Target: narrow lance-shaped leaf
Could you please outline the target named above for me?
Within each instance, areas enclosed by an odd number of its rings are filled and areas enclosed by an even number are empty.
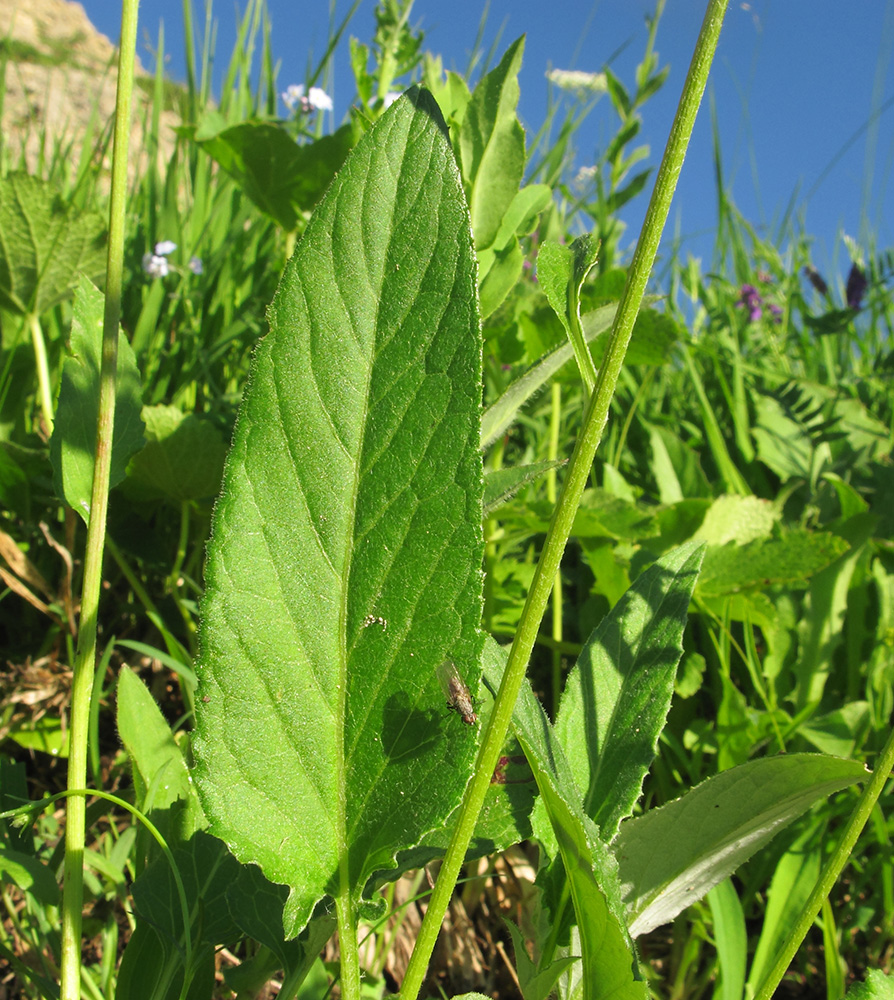
[[[667,554],[645,570],[590,636],[566,684],[554,729],[567,755],[576,784],[584,790],[584,810],[600,827],[603,840],[612,840],[621,821],[630,815],[642,789],[643,780],[653,760],[670,706],[690,599],[704,553],[704,545],[689,543]]]
[[[196,775],[211,827],[243,862],[257,862],[269,879],[291,886],[284,922],[287,937],[302,929],[317,901],[328,894],[358,898],[371,872],[392,867],[395,852],[414,845],[456,807],[475,754],[477,730],[447,709],[435,671],[448,658],[474,691],[480,657],[482,468],[478,449],[481,351],[470,226],[457,171],[437,107],[427,94],[414,90],[394,104],[357,146],[315,213],[285,272],[270,314],[271,331],[256,351],[216,511],[206,573],[197,704]]]
[[[593,824],[583,812],[581,798],[562,748],[539,702],[527,681],[522,687],[513,715],[513,729],[523,748],[535,778],[549,824],[547,829],[535,809],[535,835],[554,857],[560,852],[580,934],[581,972],[584,983],[582,995],[592,999],[641,1000],[648,996],[647,986],[639,976],[636,960],[623,918],[616,864]],[[497,690],[507,654],[491,641],[485,645],[483,663],[487,684]]]
[[[628,908],[631,934],[636,937],[668,922],[725,878],[784,827],[808,809],[812,804],[865,777],[868,771],[862,763],[822,755],[794,754],[754,760],[715,775],[673,802],[624,822],[612,846],[619,864],[625,903]]]
[[[524,46],[524,38],[520,38],[509,47],[498,66],[479,81],[465,111],[459,134],[459,144],[463,173],[467,183],[476,248],[489,247],[497,236],[503,219],[517,192],[523,176],[525,163],[525,136],[516,113],[519,96],[518,78]]]

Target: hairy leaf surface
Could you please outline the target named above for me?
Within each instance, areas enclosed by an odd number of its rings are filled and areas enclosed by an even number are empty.
[[[470,226],[456,167],[437,107],[429,96],[414,90],[394,104],[357,146],[315,213],[285,272],[270,313],[270,333],[258,348],[234,436],[209,550],[197,698],[197,779],[212,828],[243,862],[257,862],[269,879],[291,886],[284,924],[289,937],[304,927],[318,899],[338,893],[358,899],[370,872],[393,867],[394,853],[414,845],[453,810],[469,775],[478,731],[447,710],[436,675],[436,666],[449,657],[474,691],[480,657],[482,468],[478,449],[481,349]]]

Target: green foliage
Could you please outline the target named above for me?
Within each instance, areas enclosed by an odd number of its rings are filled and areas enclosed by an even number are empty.
[[[102,344],[103,296],[87,279],[82,277],[77,289],[73,310],[70,356],[63,365],[54,431],[49,448],[56,493],[89,524],[91,509],[99,400]],[[122,331],[118,334],[117,388],[110,487],[114,487],[124,479],[127,462],[144,445],[143,426],[140,414],[140,382],[134,354]]]
[[[442,717],[436,666],[449,657],[471,678],[478,653],[481,473],[478,452],[478,348],[471,238],[450,153],[430,99],[411,91],[362,141],[329,191],[284,274],[271,314],[271,330],[255,357],[251,388],[244,399],[209,551],[197,714],[198,781],[213,828],[244,862],[258,862],[268,877],[292,886],[286,921],[289,937],[301,931],[321,896],[349,894],[356,903],[369,876],[447,817],[458,801],[475,746],[473,736]],[[430,790],[407,810],[403,797],[425,786]],[[270,738],[293,752],[269,755]],[[235,703],[245,706],[241,724],[232,714]],[[242,631],[243,620],[257,623],[249,636]]]
[[[187,134],[225,170],[260,210],[268,215],[288,233],[295,230],[318,201],[358,138],[357,129],[350,124],[343,126],[331,135],[322,137],[304,145],[298,145],[288,130],[273,123],[248,121],[227,127],[220,115],[212,114]]]
[[[14,313],[41,315],[71,295],[79,273],[94,281],[103,275],[105,262],[105,222],[97,213],[80,211],[64,202],[59,190],[35,177],[20,173],[6,175],[0,188],[0,305]]]
[[[865,777],[865,769],[858,762],[819,756],[796,754],[752,761],[712,777],[673,802],[623,823],[615,846],[630,919],[630,932],[636,936],[664,923],[727,876],[783,826],[819,800]]]
[[[123,298],[110,517],[91,728],[93,777],[125,791],[139,818],[101,802],[91,805],[86,898],[85,996],[206,997],[260,992],[276,977],[283,996],[323,996],[335,974],[319,957],[337,926],[342,962],[358,961],[351,933],[366,935],[364,995],[383,996],[404,917],[425,889],[422,867],[443,858],[500,689],[507,639],[517,627],[596,373],[603,365],[630,258],[618,210],[644,194],[651,170],[638,134],[667,73],[656,57],[660,4],[631,84],[609,68],[583,82],[550,74],[560,94],[541,132],[527,139],[518,117],[521,38],[475,80],[442,69],[401,0],[382,0],[371,44],[351,40],[357,110],[327,134],[322,116],[279,121],[265,7],[248,3],[217,110],[211,111],[207,50],[178,99],[185,121],[164,164],[157,113],[147,132],[148,164],[133,182]],[[524,1000],[560,996],[702,996],[710,983],[722,1000],[758,992],[839,836],[860,780],[885,743],[894,706],[891,426],[891,252],[858,253],[867,288],[855,307],[852,282],[813,293],[801,277],[811,266],[808,237],[792,229],[773,243],[758,238],[721,191],[722,219],[712,271],[672,258],[637,320],[609,417],[520,697],[466,857],[465,910],[481,921],[485,857],[518,926],[486,925],[494,940],[513,943]],[[64,156],[48,161],[46,180],[9,172],[0,183],[0,597],[0,625],[17,695],[0,712],[7,748],[28,764],[68,753],[68,715],[53,680],[73,662],[84,531],[92,483],[98,404],[100,297],[107,206],[89,155],[67,176]],[[868,968],[853,997],[885,997],[894,918],[893,823],[878,806],[854,851],[845,890],[831,897],[795,971],[839,994]],[[63,853],[57,819],[46,811],[33,828],[0,818],[0,867],[13,932],[0,945],[24,996],[50,996],[59,956],[56,876]],[[575,143],[585,117],[599,108],[607,140],[591,170],[574,173]],[[470,689],[476,723],[448,710],[436,673],[450,659]],[[0,759],[0,804],[11,811],[29,799],[23,766]],[[163,240],[175,242],[164,277],[143,273],[140,262]],[[506,860],[525,841],[537,880],[517,875]],[[170,104],[160,44],[155,113]],[[344,21],[305,83],[322,81]],[[388,109],[394,90],[422,80],[435,99],[416,89]]]
[[[221,434],[211,423],[191,414],[184,415],[177,407],[156,406],[143,408],[146,438],[146,445],[133,459],[128,468],[124,490],[134,501],[166,500],[175,504],[192,501],[211,500],[219,491],[227,445]]]

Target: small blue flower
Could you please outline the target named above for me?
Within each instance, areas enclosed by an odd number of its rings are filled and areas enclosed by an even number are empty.
[[[193,255],[190,259],[188,266],[190,271],[195,275],[199,275],[203,274],[203,265],[201,259]]]

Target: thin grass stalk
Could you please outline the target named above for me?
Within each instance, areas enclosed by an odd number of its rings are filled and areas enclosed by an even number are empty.
[[[101,584],[103,551],[107,514],[116,389],[117,355],[122,283],[128,154],[134,75],[138,0],[122,0],[122,24],[118,66],[117,97],[111,180],[110,213],[99,408],[92,494],[86,549],[80,625],[72,691],[68,790],[75,793],[67,799],[62,923],[60,1000],[79,1000],[81,987],[81,943],[86,802],[85,796],[90,704],[95,669],[97,618]]]
[[[37,375],[38,379],[41,413],[47,436],[51,436],[53,429],[53,414],[52,391],[45,340],[39,319],[36,313],[32,312],[27,316],[26,321],[31,333]]]
[[[715,51],[728,0],[709,0],[680,100],[656,180],[655,186],[615,319],[606,354],[586,410],[583,426],[574,450],[508,659],[500,688],[480,748],[475,772],[469,785],[401,989],[402,1000],[416,1000],[425,975],[428,964],[510,724],[514,707],[568,538],[606,424],[611,401],[662,234]]]

